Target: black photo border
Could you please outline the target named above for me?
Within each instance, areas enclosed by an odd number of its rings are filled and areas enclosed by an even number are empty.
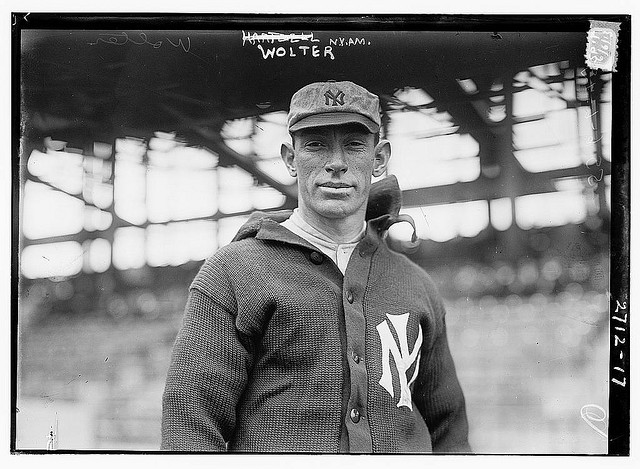
[[[631,15],[625,15],[413,15],[368,15],[224,14],[58,13],[12,12],[11,43],[11,138],[12,177],[11,192],[11,352],[10,452],[37,454],[47,451],[16,450],[16,423],[18,340],[19,224],[21,110],[20,87],[21,56],[20,41],[22,31],[36,29],[164,29],[168,30],[215,29],[266,29],[286,26],[286,30],[327,30],[338,29],[365,30],[374,28],[378,30],[418,30],[441,31],[461,30],[484,31],[587,31],[591,20],[607,21],[619,23],[617,70],[612,85],[612,161],[610,257],[611,262],[609,299],[610,309],[609,392],[608,427],[608,456],[628,456],[630,447],[630,338],[629,330],[631,322],[630,288],[631,104]],[[57,451],[67,453],[118,454],[137,453],[152,454],[156,451],[107,451]],[[625,384],[615,384],[614,379]]]

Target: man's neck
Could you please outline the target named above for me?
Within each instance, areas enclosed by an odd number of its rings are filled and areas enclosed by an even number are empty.
[[[350,242],[362,232],[363,226],[365,219],[365,214],[364,210],[355,214],[342,218],[333,219],[320,216],[307,209],[301,204],[298,209],[298,213],[303,220],[317,230],[332,240],[336,243],[343,243]]]

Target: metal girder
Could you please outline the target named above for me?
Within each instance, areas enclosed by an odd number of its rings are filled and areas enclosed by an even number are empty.
[[[514,196],[498,178],[494,179],[480,176],[477,180],[446,185],[412,189],[403,191],[403,207],[423,206],[475,200],[487,200]],[[603,162],[599,168],[584,167],[580,168],[570,168],[538,173],[529,173],[517,196],[552,192],[556,191],[552,183],[553,179],[572,177],[587,177],[592,176],[598,179],[611,174],[610,162]]]

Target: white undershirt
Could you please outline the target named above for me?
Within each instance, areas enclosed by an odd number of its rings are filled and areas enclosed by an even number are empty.
[[[280,224],[285,228],[309,242],[330,258],[336,264],[343,274],[345,274],[348,262],[357,244],[364,236],[366,229],[366,222],[363,222],[363,227],[359,234],[351,240],[345,243],[337,243],[327,236],[306,222],[299,213],[297,207],[290,218]]]

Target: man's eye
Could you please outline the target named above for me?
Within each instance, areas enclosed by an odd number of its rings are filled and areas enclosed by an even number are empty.
[[[323,146],[322,142],[316,141],[310,141],[305,144],[306,147],[311,148],[319,148]]]

